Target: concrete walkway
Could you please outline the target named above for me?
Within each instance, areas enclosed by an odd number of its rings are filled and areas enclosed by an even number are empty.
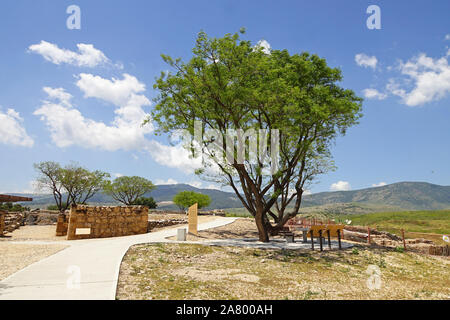
[[[63,242],[71,246],[36,263],[30,265],[0,282],[0,300],[108,300],[115,299],[120,267],[123,257],[131,245],[158,242],[166,242],[167,237],[175,236],[178,228],[187,227],[183,225],[157,232],[140,235],[116,238],[83,240]],[[237,218],[220,218],[213,221],[199,224],[198,230],[202,230],[219,227],[234,222]]]

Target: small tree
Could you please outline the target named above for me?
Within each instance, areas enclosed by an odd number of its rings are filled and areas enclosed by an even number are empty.
[[[63,211],[67,209],[68,206],[67,201],[64,204],[63,197],[63,186],[60,179],[61,175],[61,167],[59,163],[50,161],[47,161],[34,164],[34,169],[38,172],[37,183],[37,189],[41,191],[50,191],[53,195],[56,205],[59,211]]]
[[[174,196],[173,201],[180,209],[180,210],[184,211],[189,207],[197,203],[199,209],[209,206],[211,202],[211,200],[209,196],[191,191],[183,191],[178,193],[178,194]]]
[[[84,204],[96,194],[103,189],[106,183],[106,179],[110,177],[108,173],[97,170],[95,171],[90,171],[75,164],[72,164],[65,167],[60,170],[60,179],[61,183],[68,194],[68,205],[75,204]]]
[[[76,164],[72,164],[62,167],[59,163],[48,161],[34,164],[35,169],[38,171],[39,175],[37,179],[39,190],[52,192],[56,203],[57,210],[62,211],[66,210],[71,204],[84,204],[98,192],[102,190],[106,182],[106,178],[110,176],[108,173],[100,171],[90,171]]]
[[[136,176],[128,177],[130,176],[123,176],[117,178],[112,182],[107,182],[104,187],[104,192],[109,195],[115,200],[120,202],[126,205],[132,205],[136,202],[138,198],[142,197],[146,193],[152,191],[155,187],[152,182],[144,178]]]
[[[155,200],[151,197],[140,197],[142,198],[138,198],[135,202],[134,200],[133,205],[139,205],[148,207],[150,209],[155,209],[157,208],[157,204]]]

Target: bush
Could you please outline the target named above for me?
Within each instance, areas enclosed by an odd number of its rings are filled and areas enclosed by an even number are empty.
[[[404,248],[402,247],[397,247],[396,246],[395,251],[400,253],[404,253]]]
[[[145,198],[147,197],[140,197],[142,198],[138,198],[135,202],[134,200],[133,205],[137,205],[146,206],[150,209],[155,209],[157,208],[157,204],[155,200],[151,197]]]
[[[11,212],[22,212],[28,210],[30,209],[27,207],[23,207],[23,206],[19,204],[5,203],[0,203],[0,210],[3,210]]]
[[[210,205],[211,201],[210,197],[207,195],[202,194],[191,191],[183,191],[178,193],[178,194],[174,196],[173,201],[181,210],[184,210],[197,203],[199,209],[204,208]]]

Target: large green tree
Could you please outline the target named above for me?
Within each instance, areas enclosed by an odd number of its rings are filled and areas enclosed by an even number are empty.
[[[123,176],[116,178],[113,182],[109,182],[105,185],[104,190],[105,193],[111,196],[116,200],[126,205],[132,205],[136,202],[138,198],[142,197],[146,193],[152,191],[155,187],[152,182],[142,177],[134,176]]]
[[[362,101],[353,91],[340,86],[342,75],[339,69],[329,67],[324,59],[306,52],[291,54],[286,50],[266,50],[241,39],[239,34],[228,34],[221,38],[209,38],[204,32],[200,32],[193,50],[193,57],[187,62],[164,55],[163,60],[173,68],[174,72],[162,73],[154,87],[160,94],[155,100],[156,104],[148,120],[156,123],[158,132],[174,133],[181,129],[193,135],[199,122],[203,131],[215,130],[216,136],[207,135],[197,141],[203,157],[204,169],[197,171],[206,178],[230,185],[247,210],[254,216],[261,241],[268,242],[270,234],[276,234],[288,220],[298,214],[305,187],[319,174],[324,173],[333,167],[329,147],[339,134],[345,134],[347,129],[356,124],[361,115]],[[278,157],[258,157],[256,161],[240,160],[240,155],[234,147],[249,144],[248,140],[238,135],[237,141],[227,139],[228,130],[258,131],[268,130],[267,140],[258,136],[258,150],[260,154],[270,150],[278,150]],[[195,145],[187,143],[196,156]],[[227,145],[233,147],[233,152],[227,152]],[[247,156],[252,152],[244,151]]]
[[[198,193],[191,191],[182,191],[180,192],[174,196],[173,201],[179,208],[183,211],[190,207],[196,203],[198,204],[198,208],[200,209],[209,206],[211,202],[211,200],[209,196],[204,194]]]

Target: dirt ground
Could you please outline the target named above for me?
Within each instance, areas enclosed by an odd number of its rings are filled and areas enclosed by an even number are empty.
[[[408,252],[404,253],[391,250],[368,248],[363,246],[341,251],[318,252],[291,250],[267,250],[185,244],[152,244],[133,246],[126,255],[121,266],[117,294],[117,298],[122,300],[177,299],[248,299],[252,300],[291,299],[299,300],[322,299],[450,299],[450,260],[438,257],[426,256]]]
[[[41,245],[35,244],[13,243],[9,243],[3,240],[0,244],[0,280],[1,280],[33,263],[41,260],[60,251],[67,247],[67,246],[60,244],[51,244]]]
[[[188,216],[184,214],[150,214],[149,216],[149,220],[182,220],[182,219],[186,220],[186,223],[183,225],[187,225],[187,223]],[[219,218],[220,217],[214,216],[198,216],[198,224],[213,221]],[[184,224],[179,224],[181,225],[176,225],[165,227],[159,228],[155,228],[151,230],[152,233],[167,229],[178,228]]]
[[[31,241],[35,240],[44,241],[66,241],[66,236],[60,237],[56,236],[56,225],[46,225],[42,226],[36,225],[34,226],[22,226],[16,230],[11,233],[7,233],[4,237],[0,237],[0,242],[11,241]]]
[[[258,238],[258,234],[255,223],[253,219],[241,218],[230,224],[220,227],[199,232],[198,236],[187,234],[187,241],[199,241],[213,239],[222,239],[253,238]],[[176,237],[167,238],[171,240],[176,240]]]
[[[56,229],[56,225],[34,225],[32,226],[23,226],[11,233],[7,233],[4,237],[0,237],[0,280],[1,280],[33,263],[43,259],[67,247],[67,241],[65,236],[59,237],[55,235]],[[150,220],[158,220],[181,219],[186,218],[186,215],[152,215],[149,216]],[[204,216],[199,216],[199,223],[210,221],[218,217]],[[50,244],[34,244],[33,241],[50,241],[55,242]],[[154,232],[169,228],[175,228],[178,226],[171,226],[164,228],[158,228],[151,230]],[[17,242],[26,242],[24,243],[15,243]]]

